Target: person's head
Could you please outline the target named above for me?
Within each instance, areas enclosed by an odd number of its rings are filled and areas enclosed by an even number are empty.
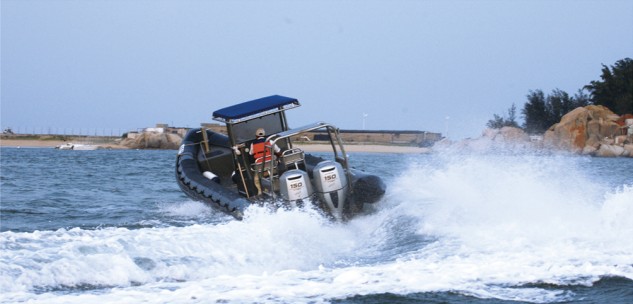
[[[256,131],[256,136],[259,137],[264,137],[265,135],[265,130],[262,128],[258,128]]]

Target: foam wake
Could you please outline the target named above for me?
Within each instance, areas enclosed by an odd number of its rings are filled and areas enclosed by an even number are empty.
[[[442,292],[451,291],[478,297],[541,302],[570,300],[575,296],[564,287],[572,284],[590,285],[604,277],[614,276],[633,279],[633,220],[633,185],[605,183],[594,177],[585,158],[526,156],[491,156],[438,158],[423,156],[412,166],[390,181],[388,193],[375,213],[357,218],[347,223],[332,223],[312,209],[271,211],[264,208],[249,208],[243,221],[223,220],[210,223],[136,229],[108,228],[95,230],[65,229],[27,233],[0,232],[0,285],[2,302],[30,301],[34,303],[99,301],[115,303],[126,297],[135,301],[180,303],[198,299],[220,299],[230,302],[308,302],[317,299],[347,298],[359,294]],[[160,206],[165,213],[190,220],[210,209],[199,203],[187,202]],[[542,282],[558,288],[534,288]]]

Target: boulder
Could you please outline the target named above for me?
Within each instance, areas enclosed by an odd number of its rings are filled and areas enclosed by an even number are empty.
[[[619,126],[616,122],[619,118],[619,116],[603,106],[590,105],[585,107],[580,107],[575,109],[563,116],[560,122],[552,126],[544,135],[544,144],[547,146],[570,151],[580,153],[588,146],[598,149],[601,143],[604,138],[614,138],[618,133]]]
[[[598,151],[598,148],[594,146],[588,145],[584,147],[581,153],[584,155],[588,155],[595,156],[597,151]]]
[[[482,138],[489,139],[496,142],[505,143],[520,143],[529,142],[530,140],[529,136],[520,128],[506,126],[499,129],[493,129],[489,128],[485,129],[482,133]]]
[[[122,141],[121,144],[122,145],[132,149],[178,149],[182,140],[181,136],[177,134],[168,133],[152,132],[144,132],[133,138],[127,138]]]
[[[629,136],[625,135],[618,135],[620,136],[616,136],[615,141],[616,144],[620,144],[622,145],[629,144]]]
[[[618,145],[614,145],[602,144],[604,145],[600,145],[600,147],[596,152],[595,156],[604,157],[616,157],[625,156],[625,151],[624,147]]]
[[[499,134],[504,142],[509,143],[518,144],[522,144],[530,141],[529,135],[519,128],[511,127],[503,127],[499,130]]]
[[[518,151],[526,148],[533,147],[529,137],[522,129],[513,127],[504,127],[500,129],[494,129],[488,128],[483,131],[481,137],[474,139],[467,139],[453,143],[448,141],[445,143],[439,142],[435,144],[433,148],[436,150],[441,150],[452,149],[460,151],[466,151],[478,153],[500,152],[507,151],[517,152]]]

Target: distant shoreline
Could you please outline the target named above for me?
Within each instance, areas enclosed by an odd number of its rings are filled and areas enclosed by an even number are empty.
[[[52,148],[68,143],[68,142],[60,140],[48,140],[26,139],[0,139],[0,147],[44,147],[42,148],[48,147]]]
[[[347,143],[345,147],[346,152],[377,153],[388,153],[411,154],[415,154],[430,153],[431,149],[427,148],[410,146],[385,145],[371,144],[353,144]],[[72,143],[71,141],[53,140],[23,139],[0,139],[0,147],[18,147],[41,148],[54,148],[68,143]],[[311,143],[309,144],[295,144],[295,146],[300,148],[307,152],[324,152],[331,151],[330,145],[324,144]],[[117,149],[128,149],[114,144],[96,144],[96,145],[104,148]]]

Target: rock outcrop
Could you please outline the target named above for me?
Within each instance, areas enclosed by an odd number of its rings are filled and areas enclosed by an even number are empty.
[[[591,105],[577,108],[562,117],[561,121],[548,129],[544,135],[543,143],[545,147],[561,150],[569,151],[575,153],[605,157],[616,157],[620,156],[633,157],[630,148],[626,147],[630,142],[630,136],[626,136],[626,128],[623,127],[623,122],[619,122],[620,117],[604,106]]]
[[[577,108],[563,116],[560,122],[554,125],[542,136],[529,137],[522,129],[510,127],[504,127],[500,129],[485,129],[481,137],[474,139],[466,139],[458,142],[442,141],[433,146],[433,150],[453,150],[480,153],[513,153],[531,150],[554,150],[601,157],[633,157],[633,115],[629,114],[621,116],[615,114],[604,106],[591,105]]]
[[[121,141],[120,145],[124,146],[131,149],[178,149],[181,143],[182,139],[181,135],[169,133],[151,132],[143,132],[132,138],[127,138]]]
[[[489,128],[484,130],[481,137],[474,139],[467,139],[457,142],[451,142],[447,141],[439,142],[434,146],[434,150],[440,150],[453,149],[463,151],[478,153],[491,153],[516,152],[534,148],[536,144],[531,142],[530,138],[522,129],[513,127],[504,127],[500,129],[491,129]]]

